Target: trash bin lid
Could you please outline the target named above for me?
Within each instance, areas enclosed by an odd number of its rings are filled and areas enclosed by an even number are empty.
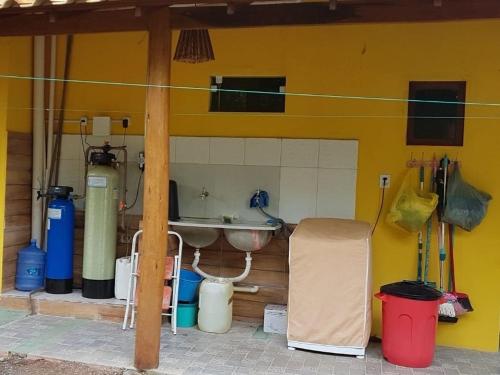
[[[380,291],[386,294],[395,296],[414,300],[429,301],[435,300],[439,299],[442,295],[440,291],[428,285],[426,285],[420,282],[410,281],[403,281],[389,284],[387,284],[381,287]]]

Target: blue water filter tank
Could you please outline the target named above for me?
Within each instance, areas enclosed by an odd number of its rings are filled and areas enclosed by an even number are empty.
[[[30,246],[23,248],[18,252],[16,273],[15,282],[15,289],[23,291],[30,291],[42,288],[44,283],[46,253],[36,246],[36,240],[32,240]]]
[[[70,196],[71,187],[50,187],[49,194],[55,198],[48,204],[47,243],[46,289],[46,293],[59,294],[71,293],[73,288],[73,268],[74,238],[74,222],[75,210],[73,202]]]

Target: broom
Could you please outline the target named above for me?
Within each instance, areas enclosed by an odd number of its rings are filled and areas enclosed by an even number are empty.
[[[441,162],[442,177],[442,181],[438,181],[442,188],[441,194],[442,198],[441,207],[441,212],[438,212],[439,220],[440,221],[438,231],[439,253],[439,262],[440,260],[439,268],[440,282],[439,286],[445,300],[439,307],[439,320],[447,322],[456,322],[457,320],[455,310],[453,303],[457,299],[453,294],[444,292],[444,264],[446,259],[445,240],[445,224],[442,220],[446,203],[447,174],[448,172],[448,157],[445,155]]]
[[[467,294],[456,291],[455,275],[454,262],[454,237],[455,227],[453,224],[449,224],[449,230],[450,264],[450,274],[451,294],[455,295],[456,301],[454,304],[456,315],[461,315],[468,312],[472,312],[473,308],[470,300]]]

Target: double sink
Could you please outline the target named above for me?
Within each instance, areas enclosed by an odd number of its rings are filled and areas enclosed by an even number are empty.
[[[280,228],[280,225],[272,225],[260,222],[244,221],[236,221],[229,223],[224,223],[222,219],[212,218],[181,218],[177,221],[168,221],[174,231],[178,232],[187,244],[196,249],[200,249],[209,246],[215,242],[223,231],[228,242],[236,249],[246,252],[253,252],[261,249],[269,243],[273,232]]]

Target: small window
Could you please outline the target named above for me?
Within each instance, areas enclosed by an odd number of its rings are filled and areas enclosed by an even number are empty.
[[[286,82],[286,77],[222,77],[211,77],[211,85],[210,108],[210,112],[285,112],[285,95],[283,95]]]
[[[461,81],[457,82],[448,81],[442,82],[425,82],[411,81],[409,85],[409,93],[407,139],[407,145],[436,145],[459,146],[463,146],[464,117],[465,109],[465,98],[466,82]],[[445,102],[451,102],[449,105]]]

